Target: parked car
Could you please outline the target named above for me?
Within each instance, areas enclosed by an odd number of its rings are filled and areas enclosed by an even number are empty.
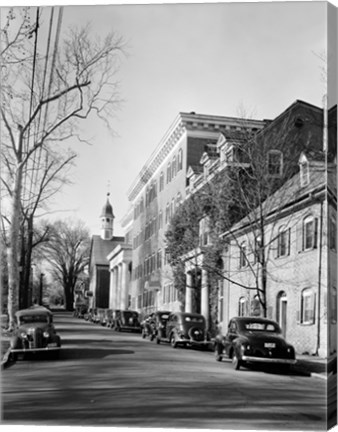
[[[159,344],[160,343],[162,339],[166,340],[166,328],[167,322],[171,313],[170,311],[156,311],[154,315],[154,331],[157,344]]]
[[[42,306],[34,306],[30,308],[21,310],[15,313],[15,330],[10,342],[11,351],[10,349],[12,358],[16,360],[19,353],[26,353],[31,352],[35,353],[48,351],[53,352],[55,357],[58,357],[61,346],[61,339],[59,335],[57,335],[53,322],[53,315],[51,311]]]
[[[116,310],[116,315],[114,323],[114,329],[117,331],[124,331],[137,332],[141,333],[142,330],[141,325],[139,319],[139,313],[135,311],[127,310],[118,310],[117,312]]]
[[[196,313],[177,312],[175,313],[171,313],[168,318],[165,331],[165,338],[161,337],[158,337],[157,342],[164,341],[169,342],[174,349],[178,346],[197,346],[205,348],[209,348],[211,343],[209,334],[206,327],[206,322],[204,316]]]
[[[295,351],[294,347],[284,340],[280,326],[275,322],[268,319],[257,317],[235,317],[230,320],[227,331],[226,336],[217,335],[214,347],[216,360],[221,361],[224,356],[232,359],[233,367],[237,370],[242,366],[251,363],[264,363],[284,365],[288,367],[296,362]]]
[[[141,329],[142,338],[150,337],[150,340],[153,340],[155,336],[155,330],[154,325],[155,327],[154,317],[154,313],[152,313],[147,315],[146,315],[140,324],[141,324]]]

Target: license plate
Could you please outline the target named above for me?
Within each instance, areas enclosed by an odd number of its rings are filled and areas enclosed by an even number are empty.
[[[266,348],[275,348],[276,346],[276,344],[274,343],[265,343],[264,346]]]

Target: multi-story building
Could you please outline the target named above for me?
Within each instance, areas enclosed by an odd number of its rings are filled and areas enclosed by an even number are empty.
[[[264,218],[264,233],[266,240],[267,258],[264,267],[264,272],[266,279],[266,292],[260,294],[265,296],[266,316],[279,322],[285,336],[295,347],[297,352],[325,357],[337,351],[337,272],[332,263],[337,261],[337,237],[336,226],[337,209],[336,164],[326,164],[324,154],[302,152],[299,161],[299,172],[282,186],[275,194],[268,198],[266,205],[269,209]],[[224,330],[229,320],[234,316],[264,315],[258,298],[257,279],[261,277],[263,269],[251,247],[255,242],[250,215],[234,226],[223,237],[227,244],[224,254],[224,261],[226,274],[220,294],[219,316],[221,325]],[[270,208],[269,201],[273,203]]]
[[[176,119],[153,152],[129,189],[128,196],[133,208],[132,254],[133,270],[131,289],[131,308],[139,311],[148,312],[159,309],[177,310],[181,307],[177,297],[177,291],[174,287],[171,269],[167,262],[166,251],[165,232],[173,214],[180,203],[186,199],[187,175],[189,167],[199,167],[201,157],[207,148],[215,144],[221,134],[227,138],[234,139],[245,132],[248,136],[254,134],[266,125],[267,121],[251,120],[238,118],[190,113],[179,113]]]

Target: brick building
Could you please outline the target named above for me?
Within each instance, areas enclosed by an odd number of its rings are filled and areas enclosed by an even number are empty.
[[[267,317],[279,322],[288,341],[294,345],[298,353],[316,354],[325,357],[337,350],[337,333],[336,329],[337,313],[337,284],[336,267],[330,264],[337,261],[336,216],[336,164],[327,165],[323,155],[303,152],[299,160],[299,172],[270,198],[276,205],[266,214],[265,235],[268,239],[269,259],[266,266],[267,280],[266,300],[267,310]],[[260,275],[256,260],[250,246],[255,240],[249,218],[244,218],[229,231],[222,236],[228,243],[224,253],[224,261],[228,278],[224,282],[221,292],[219,318],[224,330],[230,318],[237,316],[262,315],[263,311],[257,298],[257,289],[249,289],[256,286],[255,278]]]

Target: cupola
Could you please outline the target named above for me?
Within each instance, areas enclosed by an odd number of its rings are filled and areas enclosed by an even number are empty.
[[[102,209],[100,216],[101,220],[101,238],[105,240],[109,240],[112,239],[113,235],[113,227],[114,217],[112,205],[110,204],[109,197],[110,193],[107,193],[107,199],[105,204]]]

